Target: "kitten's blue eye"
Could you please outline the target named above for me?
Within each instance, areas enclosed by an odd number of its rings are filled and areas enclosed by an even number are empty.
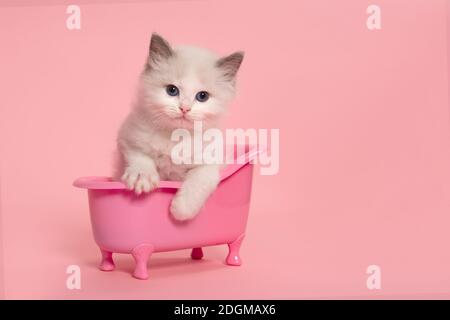
[[[209,98],[209,93],[205,91],[201,91],[196,94],[196,100],[198,100],[200,102],[204,102],[208,100]]]
[[[179,94],[179,90],[176,86],[172,85],[168,85],[166,88],[166,91],[169,96],[178,96]]]

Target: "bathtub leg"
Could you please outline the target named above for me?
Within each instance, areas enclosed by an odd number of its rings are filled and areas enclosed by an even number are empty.
[[[229,265],[236,266],[240,266],[242,262],[241,263],[241,259],[239,255],[239,250],[242,242],[244,238],[245,234],[240,235],[236,240],[231,243],[228,243],[229,251],[229,253],[226,259],[226,263]]]
[[[148,279],[148,276],[147,263],[154,249],[152,245],[148,244],[142,244],[135,247],[132,251],[132,255],[135,260],[136,265],[134,271],[133,276],[138,279],[144,280]]]
[[[191,254],[191,258],[195,260],[201,260],[203,257],[203,252],[201,247],[197,248],[193,248]]]
[[[112,252],[106,251],[102,249],[100,249],[102,257],[101,264],[100,262],[99,268],[100,270],[105,271],[112,271],[115,269],[115,265],[113,260],[112,257]]]

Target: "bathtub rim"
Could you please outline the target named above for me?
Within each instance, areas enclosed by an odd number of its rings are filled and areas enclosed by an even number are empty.
[[[128,190],[127,186],[120,181],[116,181],[107,176],[85,176],[77,179],[73,182],[73,186],[84,189],[93,190]],[[239,156],[237,158],[235,162],[231,164],[227,164],[220,172],[220,181],[225,180],[246,165],[250,163],[253,164],[258,155],[266,150],[264,147],[258,146],[245,146],[246,152]],[[182,183],[181,181],[161,181],[156,189],[179,189]]]

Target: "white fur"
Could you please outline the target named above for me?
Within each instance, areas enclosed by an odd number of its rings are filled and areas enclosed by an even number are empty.
[[[173,54],[168,58],[149,59],[148,65],[141,76],[137,100],[134,107],[121,127],[118,136],[118,146],[122,159],[123,166],[118,168],[122,181],[137,194],[153,190],[161,180],[184,180],[182,186],[175,195],[170,208],[172,215],[179,220],[190,219],[196,215],[219,182],[219,167],[214,165],[174,165],[170,157],[172,148],[175,144],[170,138],[173,130],[181,127],[193,131],[193,121],[202,121],[204,129],[217,126],[235,92],[234,80],[224,75],[224,71],[217,66],[218,57],[204,49],[184,46],[173,49]],[[166,86],[170,84],[177,86],[181,94],[175,97],[169,96],[166,91]],[[198,102],[195,98],[198,91],[207,91],[211,97],[205,102]],[[191,110],[184,115],[179,108],[182,105],[189,106]]]

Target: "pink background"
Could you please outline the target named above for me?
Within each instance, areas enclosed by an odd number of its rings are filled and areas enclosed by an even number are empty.
[[[39,1],[20,1],[18,8],[7,1],[0,8],[0,140],[0,188],[3,253],[3,278],[1,291],[8,298],[270,298],[359,297],[450,297],[450,232],[450,171],[448,30],[446,0],[354,0],[212,1],[161,1],[136,3],[90,4],[82,0],[82,30],[67,31],[65,5],[26,6]],[[156,30],[175,43],[198,44],[224,54],[242,48],[247,54],[239,78],[239,95],[232,107],[228,127],[280,128],[280,173],[275,176],[256,176],[247,235],[242,249],[243,267],[235,268],[224,266],[225,246],[206,248],[204,261],[189,261],[189,251],[155,254],[150,261],[151,280],[138,282],[128,275],[134,264],[130,256],[117,256],[118,271],[104,274],[96,269],[99,254],[91,234],[86,194],[70,185],[77,176],[109,174],[117,129],[130,107],[136,81],[146,55],[150,33]],[[366,6],[375,3],[382,7],[382,31],[369,31],[366,27]],[[382,269],[382,290],[372,292],[366,288],[366,268],[374,263]],[[82,290],[68,290],[65,285],[67,265],[80,265],[82,273]]]

